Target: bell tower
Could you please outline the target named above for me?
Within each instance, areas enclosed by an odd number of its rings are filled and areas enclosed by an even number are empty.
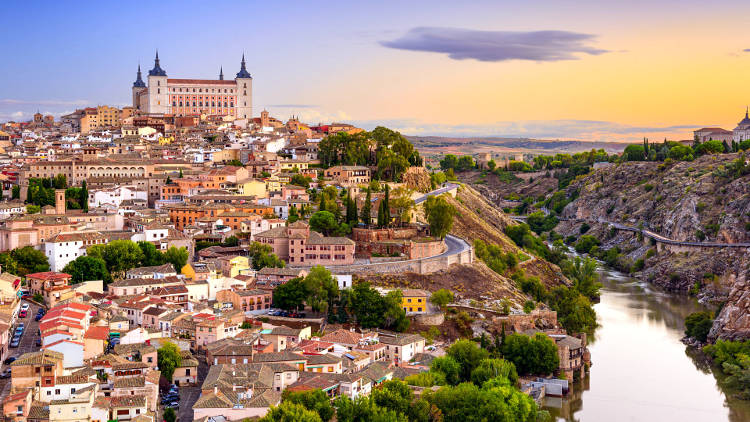
[[[55,189],[55,214],[60,215],[64,215],[66,211],[66,200],[65,196],[66,190],[64,189]]]

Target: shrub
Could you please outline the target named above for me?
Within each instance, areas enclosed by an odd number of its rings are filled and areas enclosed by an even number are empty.
[[[579,232],[580,234],[584,234],[588,231],[590,230],[590,225],[584,222],[581,226],[580,225]]]
[[[596,246],[600,244],[599,240],[596,237],[588,235],[582,235],[579,239],[575,246],[575,250],[579,253],[589,253],[593,246]]]
[[[646,184],[645,186],[644,184],[644,189],[646,192],[650,192],[655,187],[651,184]]]
[[[529,300],[527,300],[524,304],[523,308],[524,312],[528,314],[529,313],[535,309],[535,304],[533,301]]]
[[[713,323],[713,319],[711,313],[707,312],[697,312],[689,314],[685,319],[685,324],[686,328],[685,333],[688,337],[692,337],[701,342],[705,342],[709,332]]]

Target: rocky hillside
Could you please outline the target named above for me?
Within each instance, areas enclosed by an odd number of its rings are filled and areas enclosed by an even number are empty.
[[[443,288],[453,291],[459,301],[463,300],[467,304],[471,301],[480,306],[490,309],[500,308],[502,299],[508,299],[514,308],[521,309],[525,301],[529,299],[517,286],[514,281],[491,270],[481,260],[476,259],[474,263],[467,265],[454,265],[444,271],[426,275],[411,273],[362,276],[367,280],[382,287],[419,288],[433,291]],[[460,187],[456,198],[445,195],[446,199],[456,208],[457,212],[451,233],[472,243],[477,239],[498,245],[505,251],[517,253],[522,251],[502,232],[505,227],[516,223],[491,204],[478,192],[469,186],[464,185]],[[569,283],[557,266],[542,259],[531,257],[518,265],[528,276],[538,276],[544,284],[550,287]]]
[[[643,259],[643,266],[634,265],[633,270],[638,276],[668,290],[697,295],[702,301],[725,305],[712,330],[713,338],[745,338],[750,336],[750,321],[746,321],[749,308],[750,287],[746,280],[750,250],[733,248],[693,250],[680,252],[660,251],[633,233],[612,230],[608,223],[613,222],[644,228],[668,238],[680,241],[733,243],[750,241],[750,175],[739,176],[730,170],[740,154],[724,154],[716,156],[704,156],[692,162],[680,162],[669,164],[646,162],[630,162],[595,171],[572,182],[565,192],[571,197],[579,196],[564,208],[562,217],[587,221],[592,229],[586,234],[592,234],[602,241],[600,248],[607,249],[616,246],[623,252],[625,259],[634,264]],[[564,220],[555,230],[565,236],[580,236],[581,224]]]
[[[504,234],[503,230],[509,225],[518,224],[490,203],[483,195],[473,188],[467,185],[462,185],[459,189],[456,198],[447,197],[450,203],[456,208],[457,212],[451,233],[466,240],[471,243],[478,239],[488,243],[496,244],[505,251],[517,253],[522,252],[510,238]],[[549,287],[570,283],[557,266],[543,259],[531,257],[531,259],[521,264],[527,275],[536,276]]]

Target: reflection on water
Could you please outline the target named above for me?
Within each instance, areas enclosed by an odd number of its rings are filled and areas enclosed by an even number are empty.
[[[750,422],[750,403],[728,398],[719,386],[720,373],[714,373],[709,364],[691,352],[680,342],[684,329],[683,319],[690,313],[704,309],[694,299],[662,292],[648,284],[613,271],[601,270],[603,287],[600,303],[595,305],[600,326],[589,342],[593,365],[589,377],[574,385],[574,391],[564,399],[549,399],[544,406],[561,421],[680,421],[713,421]]]

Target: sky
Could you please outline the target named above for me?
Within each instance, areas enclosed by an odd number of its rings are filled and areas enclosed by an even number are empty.
[[[295,114],[308,123],[347,121],[369,129],[382,124],[410,135],[493,136],[610,141],[634,141],[646,136],[652,139],[690,139],[695,128],[716,125],[731,130],[741,119],[750,100],[750,1],[540,1],[390,1],[368,2],[336,1],[230,1],[30,2],[3,1],[3,58],[0,62],[0,120],[28,120],[35,111],[58,115],[96,104],[129,105],[138,63],[145,72],[153,66],[154,51],[158,48],[162,66],[171,78],[216,78],[221,65],[227,78],[236,74],[243,51],[253,80],[253,104],[255,116],[264,108],[283,121]]]

